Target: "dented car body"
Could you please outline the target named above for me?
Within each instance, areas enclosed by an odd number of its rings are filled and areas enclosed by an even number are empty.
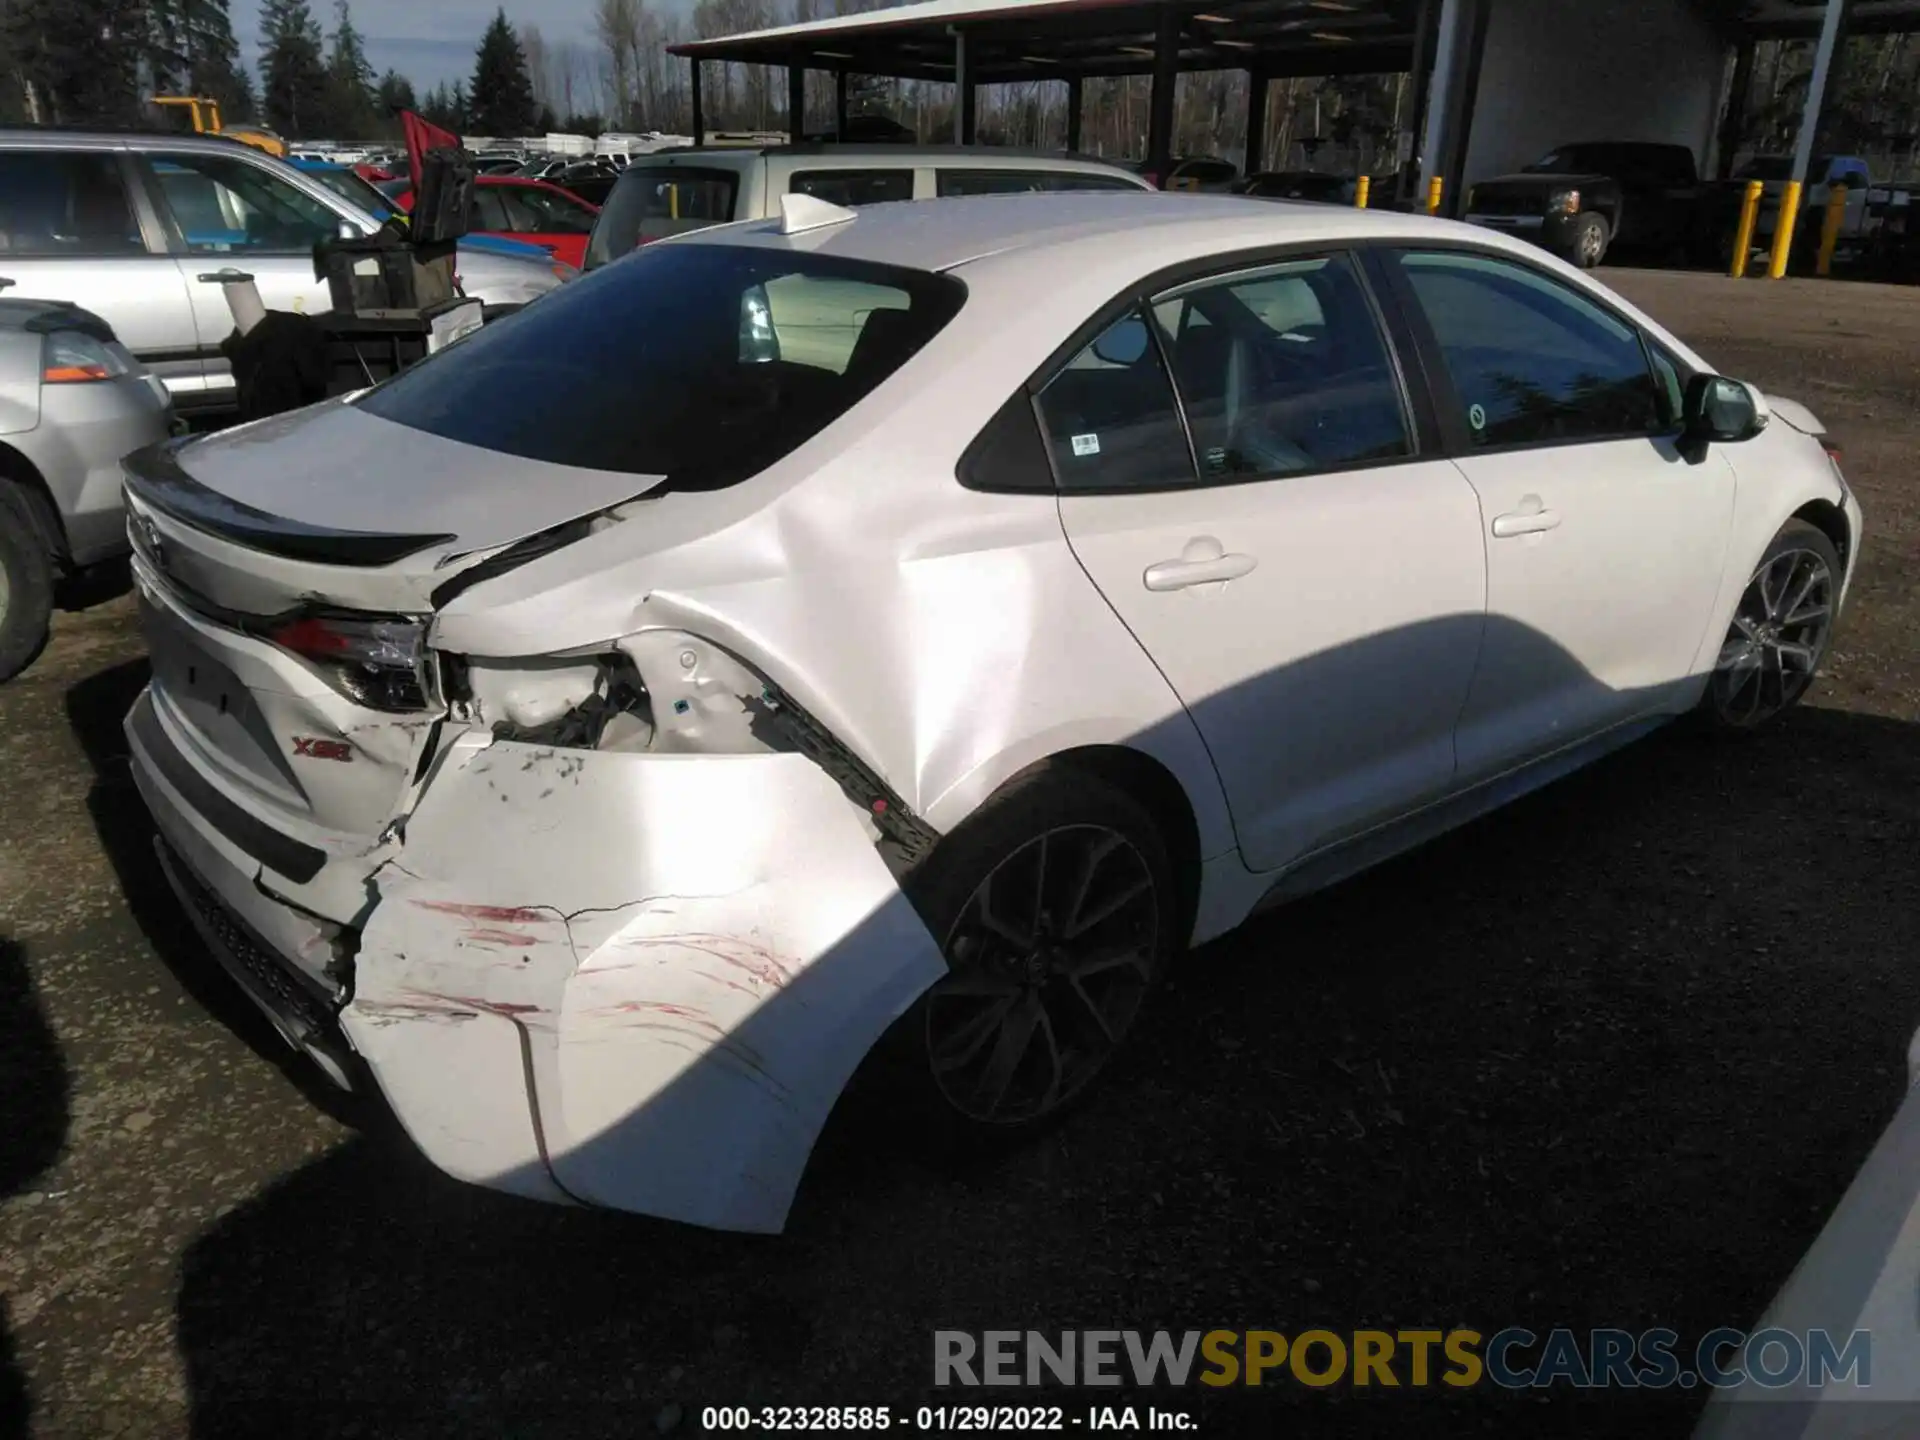
[[[1767,542],[1796,511],[1824,503],[1848,530],[1829,599],[1838,608],[1859,513],[1805,418],[1745,439],[1739,480],[1723,445],[1686,470],[1703,499],[1646,568],[1674,609],[1657,654],[1586,627],[1587,605],[1541,616],[1501,614],[1477,483],[1402,389],[1408,455],[1378,470],[1312,464],[1212,486],[1195,442],[1165,485],[1075,485],[1069,463],[1140,453],[1132,422],[1097,415],[1101,379],[1169,384],[1154,352],[1101,341],[1159,275],[1285,271],[1332,306],[1375,262],[1337,258],[1359,244],[1458,244],[1459,228],[1422,219],[1172,196],[1002,197],[844,212],[824,205],[651,246],[373,390],[128,461],[129,529],[154,678],[127,721],[135,777],[156,818],[163,863],[209,947],[286,1037],[344,1084],[368,1072],[426,1155],[451,1175],[540,1199],[614,1207],[728,1229],[780,1230],[824,1119],[875,1042],[934,994],[986,997],[933,1067],[981,1063],[979,1113],[1028,1084],[1037,1112],[1069,1099],[1138,1007],[1134,990],[1103,1012],[1104,973],[1153,970],[1157,949],[1219,935],[1258,907],[1413,843],[1702,701]],[[942,909],[935,878],[994,812],[1014,853],[1033,852],[1004,803],[1040,767],[1071,761],[1087,787],[1135,788],[1107,832],[1078,814],[1036,831],[1041,875],[1010,919],[1004,871],[958,886],[971,910]],[[1565,664],[1525,672],[1495,646],[1534,626]],[[1055,905],[1044,876],[1047,835],[1088,840]],[[1070,370],[1092,418],[1049,414],[1051,380]],[[1706,367],[1647,320],[1607,299],[1690,374]],[[1474,235],[1476,254],[1551,267],[1513,242]],[[1615,543],[1625,528],[1584,510],[1585,543]],[[1484,688],[1489,727],[1475,751],[1462,730]],[[1283,353],[1321,342],[1312,327],[1275,334]],[[1015,947],[970,973],[984,934]],[[1084,1011],[1078,1031],[1040,990]],[[1414,682],[1385,707],[1382,676]]]

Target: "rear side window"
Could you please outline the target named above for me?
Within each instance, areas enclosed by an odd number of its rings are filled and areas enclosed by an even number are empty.
[[[942,198],[973,195],[1035,192],[1140,190],[1141,186],[1122,177],[1084,172],[1038,170],[1002,170],[959,168],[941,168],[936,171],[936,194]]]
[[[634,165],[624,172],[593,225],[586,255],[586,267],[591,269],[622,257],[641,244],[685,232],[734,220],[740,176],[732,169],[671,165]]]
[[[107,256],[145,253],[145,245],[131,206],[117,157],[106,153],[59,153],[40,151],[0,152],[0,235],[6,254],[43,256]]]
[[[554,464],[662,477],[674,489],[716,489],[739,482],[783,458],[873,391],[946,325],[964,302],[965,287],[951,276],[785,251],[693,243],[644,250],[629,263],[599,270],[379,385],[357,403],[371,414],[468,445]]]
[[[1195,482],[1192,453],[1164,363],[1147,320],[1136,310],[1111,324],[1047,383],[1039,402],[1061,491],[1162,489]]]
[[[837,205],[852,206],[913,199],[914,173],[911,169],[799,171],[793,174],[789,183],[789,192],[809,195]]]

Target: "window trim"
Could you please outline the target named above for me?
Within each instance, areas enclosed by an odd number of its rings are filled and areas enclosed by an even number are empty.
[[[1047,448],[1057,494],[1083,496],[1182,493],[1383,469],[1435,459],[1436,433],[1423,424],[1422,406],[1416,401],[1413,379],[1400,353],[1401,345],[1361,253],[1367,241],[1331,245],[1315,242],[1209,258],[1151,275],[1125,295],[1105,305],[1026,384],[1038,421],[1045,422],[1041,396],[1052,379],[1107,329],[1133,309],[1147,325],[1169,385],[1188,449],[1192,471],[1190,479],[1158,485],[1063,485],[1050,443]],[[1183,294],[1305,261],[1342,259],[1348,263],[1384,350],[1399,404],[1408,447],[1400,456],[1368,458],[1299,470],[1209,476],[1200,465],[1196,438],[1153,306]]]
[[[1622,431],[1569,438],[1551,438],[1492,445],[1476,445],[1462,414],[1458,395],[1440,343],[1399,258],[1409,254],[1457,254],[1504,263],[1578,296],[1634,335],[1657,407],[1664,413],[1663,389],[1654,372],[1651,347],[1655,342],[1643,326],[1598,296],[1521,257],[1491,248],[1447,241],[1413,244],[1395,241],[1376,245],[1378,271],[1394,295],[1411,343],[1418,353],[1443,440],[1442,455],[1453,460],[1640,440],[1652,443],[1677,437],[1680,426],[1671,423],[1666,429]],[[1683,388],[1693,371],[1668,351],[1681,377]]]

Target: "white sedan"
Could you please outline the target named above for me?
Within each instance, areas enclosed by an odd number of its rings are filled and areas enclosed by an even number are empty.
[[[1515,241],[1429,218],[1222,197],[1058,194],[844,208],[789,195],[783,215],[651,245],[369,392],[133,459],[127,489],[154,679],[128,719],[136,777],[159,823],[163,861],[209,945],[286,1035],[345,1083],[369,1072],[423,1151],[452,1175],[519,1193],[748,1230],[780,1229],[818,1129],[869,1050],[955,1139],[1021,1134],[1083,1097],[1135,1029],[1155,982],[1188,946],[1484,812],[1680,715],[1732,730],[1762,723],[1802,696],[1826,647],[1859,549],[1861,514],[1813,417],[1730,379],[1599,284]]]

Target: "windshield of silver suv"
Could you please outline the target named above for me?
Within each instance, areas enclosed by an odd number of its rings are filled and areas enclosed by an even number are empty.
[[[592,229],[584,266],[591,270],[623,256],[647,242],[733,220],[740,175],[734,170],[718,167],[632,165],[613,188]]]
[[[965,286],[951,276],[782,250],[677,242],[644,251],[625,264],[598,270],[374,388],[358,403],[368,413],[466,444],[558,465],[666,477],[667,488],[722,488],[767,468],[806,441],[888,378],[951,320],[965,300]]]

